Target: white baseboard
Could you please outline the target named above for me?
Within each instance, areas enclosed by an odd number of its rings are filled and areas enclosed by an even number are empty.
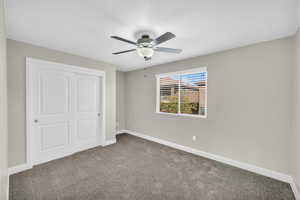
[[[8,174],[11,175],[27,170],[32,168],[32,165],[28,164],[20,164],[22,165],[13,166],[15,167],[10,167],[8,170]]]
[[[120,134],[125,133],[124,130],[121,130],[117,131],[116,135]]]
[[[155,142],[161,144],[177,149],[194,154],[200,156],[220,162],[239,168],[252,172],[272,178],[278,180],[288,183],[291,185],[292,189],[297,200],[300,200],[300,197],[296,186],[293,179],[290,175],[285,174],[271,170],[259,167],[249,164],[238,161],[232,159],[217,155],[209,153],[192,148],[181,145],[171,142],[150,136],[136,132],[137,131],[126,130],[122,130],[121,133],[127,133],[141,138]]]
[[[105,141],[104,145],[102,146],[106,146],[111,145],[116,143],[116,138],[113,139]]]
[[[300,200],[300,194],[296,185],[293,179],[292,180],[290,183],[290,185],[292,189],[295,196],[296,200]]]

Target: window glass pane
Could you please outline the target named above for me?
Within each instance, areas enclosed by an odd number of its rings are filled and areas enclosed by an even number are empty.
[[[178,113],[178,108],[179,88],[179,80],[180,76],[178,75],[171,75],[169,76],[160,78],[160,112],[174,113]]]
[[[180,97],[180,113],[186,114],[190,114],[205,115],[206,113],[205,103],[206,95],[206,72],[197,72],[199,73],[187,74],[181,75],[180,80],[181,78],[180,86],[181,84]]]

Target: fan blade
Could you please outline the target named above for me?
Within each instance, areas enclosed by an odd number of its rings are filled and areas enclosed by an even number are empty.
[[[137,45],[137,43],[123,38],[116,36],[111,36],[111,38],[125,42],[135,45]]]
[[[112,54],[116,55],[129,52],[136,51],[136,49],[129,49],[131,50],[127,50],[119,52],[114,53]]]
[[[166,32],[166,33],[160,36],[153,41],[155,46],[156,45],[157,45],[167,41],[177,36],[175,35],[174,34],[170,32]]]
[[[154,50],[159,52],[174,53],[181,53],[182,51],[182,49],[177,49],[169,48],[161,47],[157,47],[155,48],[154,49]]]

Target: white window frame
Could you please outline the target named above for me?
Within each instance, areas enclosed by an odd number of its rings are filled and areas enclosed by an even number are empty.
[[[208,81],[208,74],[207,69],[206,67],[203,67],[199,68],[195,68],[187,70],[171,72],[170,73],[156,74],[156,113],[166,115],[179,116],[190,117],[203,118],[207,118],[207,110],[208,112],[207,103],[207,91],[208,85],[207,87]],[[161,112],[160,109],[160,78],[166,77],[172,75],[182,75],[195,73],[199,73],[200,72],[206,72],[206,79],[205,98],[205,115],[195,114],[186,114],[180,113],[180,107],[179,105],[178,112],[179,113],[173,113]],[[180,106],[180,91],[179,94],[178,99],[178,103]],[[180,80],[179,82],[179,89],[180,87]]]

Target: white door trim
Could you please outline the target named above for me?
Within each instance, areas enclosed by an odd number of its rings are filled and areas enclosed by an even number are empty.
[[[101,103],[100,107],[102,111],[100,119],[101,129],[102,134],[100,141],[98,145],[105,146],[106,132],[106,125],[105,127],[106,121],[106,73],[100,70],[92,69],[70,65],[47,61],[42,60],[29,57],[26,57],[26,165],[30,167],[34,165],[32,156],[34,152],[33,151],[32,141],[33,137],[32,132],[33,131],[31,126],[33,118],[31,120],[32,112],[32,108],[31,104],[32,100],[32,76],[33,70],[32,65],[33,63],[38,64],[42,64],[41,66],[51,66],[52,69],[69,72],[85,74],[97,76],[101,77],[102,81],[100,83],[102,94],[100,98]]]

